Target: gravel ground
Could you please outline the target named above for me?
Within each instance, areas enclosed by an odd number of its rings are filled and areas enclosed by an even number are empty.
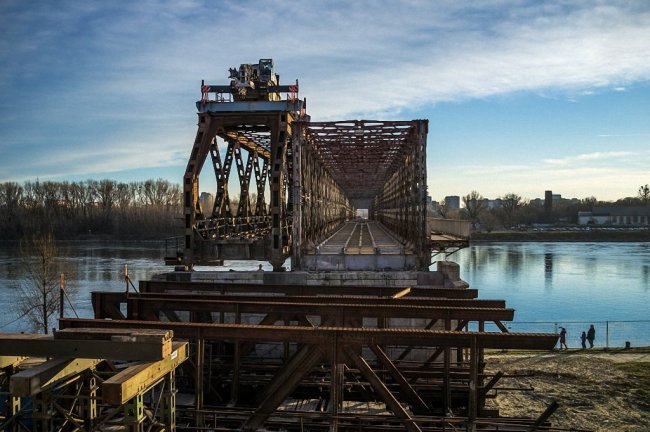
[[[538,354],[495,353],[486,355],[488,372],[502,371],[508,375],[521,375],[515,378],[505,377],[497,384],[497,398],[487,402],[488,406],[499,408],[502,416],[521,416],[537,418],[554,399],[560,406],[550,420],[553,426],[559,428],[599,431],[610,431],[645,432],[650,431],[650,350],[613,352],[597,351],[568,351]],[[509,390],[505,388],[519,388],[523,390]]]

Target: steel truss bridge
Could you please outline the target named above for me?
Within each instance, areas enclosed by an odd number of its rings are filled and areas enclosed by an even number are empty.
[[[312,122],[298,96],[298,85],[280,86],[269,59],[231,70],[231,86],[202,85],[198,111],[198,129],[184,177],[185,234],[180,251],[170,261],[187,265],[215,263],[225,259],[269,260],[278,271],[290,256],[292,272],[231,271],[227,272],[172,271],[130,286],[123,292],[102,291],[92,292],[94,319],[61,317],[55,336],[0,334],[0,431],[192,431],[433,431],[561,431],[548,422],[558,404],[520,418],[504,417],[487,403],[514,377],[487,367],[485,349],[552,350],[558,335],[511,333],[504,323],[513,320],[514,312],[503,300],[478,299],[478,292],[460,279],[458,264],[439,260],[436,271],[429,271],[431,254],[447,254],[467,245],[469,234],[467,222],[426,219],[426,120]],[[199,175],[210,160],[217,185],[213,204],[200,200]],[[357,209],[368,209],[367,218],[358,217]]]
[[[426,156],[427,120],[397,121],[352,120],[348,121],[313,122],[305,112],[306,101],[298,99],[298,82],[294,85],[273,88],[287,93],[286,100],[278,95],[255,101],[228,100],[225,96],[231,88],[224,86],[203,86],[203,98],[198,103],[198,129],[184,177],[184,201],[185,235],[182,253],[171,258],[187,264],[212,264],[224,259],[267,260],[277,271],[290,256],[293,270],[374,269],[402,269],[425,270],[430,264],[431,247],[426,217]],[[200,199],[199,176],[207,164],[212,166],[216,182],[213,206],[207,206]],[[371,224],[355,224],[356,209],[367,209]],[[467,236],[459,238],[467,245]]]

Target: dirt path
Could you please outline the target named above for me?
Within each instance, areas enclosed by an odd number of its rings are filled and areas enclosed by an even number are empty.
[[[487,370],[493,372],[501,370],[507,375],[520,375],[516,377],[504,377],[497,386],[497,398],[487,402],[489,406],[498,407],[504,416],[523,416],[538,417],[554,399],[561,405],[551,419],[553,426],[562,428],[601,431],[650,432],[650,351],[644,352],[570,351],[534,354],[487,354]],[[522,390],[509,390],[516,387]]]

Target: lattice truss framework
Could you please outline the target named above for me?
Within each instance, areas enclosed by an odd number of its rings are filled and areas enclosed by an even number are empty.
[[[382,192],[375,196],[372,209],[372,217],[382,223],[406,241],[406,245],[421,257],[420,266],[428,266],[429,253],[427,249],[428,245],[426,237],[426,139],[428,123],[426,120],[420,120],[408,131],[409,135],[404,142],[404,161],[383,185]]]
[[[327,169],[327,164],[315,146],[314,135],[309,128],[310,123],[300,121],[294,128],[294,142],[300,143],[295,147],[294,180],[294,202],[299,203],[298,207],[299,211],[294,215],[293,223],[294,237],[294,265],[299,265],[300,259],[300,252],[314,247],[341,224],[354,216],[354,208],[348,197],[337,181]]]
[[[262,244],[256,256],[251,258],[266,259],[280,266],[289,252],[292,206],[292,195],[289,191],[292,180],[291,125],[294,113],[273,111],[266,113],[237,112],[233,113],[199,113],[199,125],[195,141],[184,179],[185,203],[185,257],[188,262],[199,263],[204,254],[199,243],[203,241],[235,239],[263,243],[270,239],[271,245]],[[199,193],[199,176],[209,154],[217,186],[214,203],[211,209],[202,208]],[[233,173],[233,164],[239,185],[238,203],[235,209],[231,204],[234,195],[228,186]],[[255,191],[251,192],[253,178],[255,182]],[[252,193],[256,193],[256,198],[252,200]],[[220,255],[212,252],[213,257]],[[265,202],[270,196],[270,203]]]
[[[299,237],[294,227],[294,238],[299,238],[303,247],[308,247],[336,227],[336,222],[341,220],[341,215],[351,215],[346,206],[348,200],[350,209],[370,207],[370,217],[383,223],[402,239],[411,252],[421,257],[419,267],[427,267],[429,259],[426,240],[426,140],[428,120],[400,121],[385,121],[357,120],[336,122],[311,122],[300,125],[303,130],[297,138],[302,153],[301,160],[301,224]],[[335,188],[328,201],[323,199],[323,189],[329,187]],[[313,197],[321,200],[321,206],[306,200]],[[331,178],[339,186],[328,186]],[[345,198],[338,198],[341,193]]]

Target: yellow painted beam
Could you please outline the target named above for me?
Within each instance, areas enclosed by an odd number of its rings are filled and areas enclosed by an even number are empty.
[[[101,386],[102,402],[115,405],[122,405],[137,395],[146,391],[188,358],[188,342],[174,342],[172,353],[167,357],[158,361],[144,363],[132,366],[104,381]]]
[[[26,359],[26,357],[22,356],[12,356],[0,355],[0,369],[2,369],[11,366],[16,366]]]
[[[53,359],[17,373],[11,376],[10,381],[10,393],[16,397],[22,397],[31,396],[37,394],[49,386],[59,381],[73,376],[88,369],[94,368],[102,359]]]

